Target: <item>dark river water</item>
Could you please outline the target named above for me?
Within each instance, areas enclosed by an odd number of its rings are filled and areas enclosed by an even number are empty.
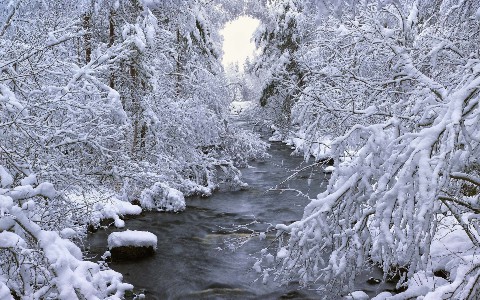
[[[242,225],[257,222],[247,227],[256,230],[266,230],[270,224],[289,223],[302,217],[304,206],[310,201],[294,191],[279,191],[279,189],[296,189],[313,198],[326,187],[328,176],[318,169],[309,168],[300,172],[292,179],[284,183],[285,179],[307,165],[301,157],[290,156],[292,150],[282,143],[272,143],[269,150],[270,158],[263,162],[251,162],[249,168],[242,169],[243,179],[249,185],[244,191],[220,191],[207,198],[196,197],[187,199],[187,208],[184,212],[176,214],[149,212],[126,221],[126,229],[150,231],[158,236],[158,248],[155,256],[140,261],[111,263],[110,266],[124,275],[124,280],[134,285],[136,291],[142,291],[148,299],[335,299],[339,298],[315,290],[303,288],[294,283],[287,286],[280,286],[274,282],[263,283],[259,275],[252,268],[259,251],[270,245],[275,252],[274,232],[261,241],[257,236],[248,240],[249,232]],[[106,248],[108,234],[119,229],[110,228],[106,230],[101,230],[90,236],[88,241],[91,253],[103,253]],[[366,282],[369,277],[381,278],[381,273],[374,270],[359,277],[357,288],[373,295],[385,289],[386,285],[371,285]]]

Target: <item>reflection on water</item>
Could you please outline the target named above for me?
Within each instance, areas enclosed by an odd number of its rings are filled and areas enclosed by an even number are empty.
[[[147,230],[158,236],[158,248],[155,256],[136,262],[113,263],[110,267],[124,274],[125,281],[133,284],[137,290],[144,290],[147,299],[317,299],[328,295],[320,294],[313,290],[303,289],[294,284],[287,286],[280,286],[271,282],[264,285],[256,272],[252,270],[256,255],[259,251],[272,243],[273,233],[262,240],[256,237],[249,240],[251,230],[266,230],[271,224],[288,223],[301,218],[305,205],[310,201],[304,196],[299,196],[292,190],[298,190],[312,198],[326,187],[326,176],[323,172],[309,168],[302,171],[289,181],[283,181],[297,170],[306,166],[301,157],[292,157],[290,148],[280,143],[272,143],[270,150],[271,158],[264,162],[253,162],[250,167],[242,170],[244,180],[250,185],[247,189],[240,191],[221,191],[208,198],[187,198],[187,208],[185,212],[177,214],[147,213],[140,217],[126,221],[126,227],[131,230]],[[90,248],[93,253],[103,253],[106,249],[107,235],[115,229],[96,232],[89,238]],[[359,288],[374,294],[379,285],[369,285],[365,282],[371,274],[365,274],[365,280],[360,280]],[[271,189],[281,183],[277,189]],[[251,226],[243,227],[244,223]],[[377,271],[376,276],[381,277]]]

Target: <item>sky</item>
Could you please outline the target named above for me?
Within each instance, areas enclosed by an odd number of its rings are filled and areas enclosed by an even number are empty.
[[[221,32],[224,38],[223,50],[224,54],[222,63],[224,67],[227,67],[230,63],[239,64],[240,70],[243,70],[243,64],[247,57],[252,57],[256,47],[251,39],[254,32],[259,25],[259,21],[250,17],[242,16],[231,22],[227,23],[223,30]]]

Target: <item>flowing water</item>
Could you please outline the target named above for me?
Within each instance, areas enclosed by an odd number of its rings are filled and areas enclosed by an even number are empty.
[[[291,156],[291,149],[282,143],[272,143],[269,150],[270,158],[263,162],[251,162],[249,167],[242,170],[243,179],[249,186],[244,191],[220,191],[207,198],[187,198],[187,210],[179,214],[161,213],[148,213],[126,221],[126,228],[133,230],[145,230],[156,234],[158,238],[158,248],[155,256],[140,261],[111,263],[111,268],[124,274],[124,280],[134,285],[137,291],[143,291],[147,299],[317,299],[321,298],[332,299],[338,298],[315,290],[302,288],[294,283],[287,286],[280,286],[272,281],[264,284],[252,267],[260,250],[270,245],[273,249],[276,244],[273,233],[263,241],[256,237],[249,239],[250,231],[243,225],[255,222],[247,228],[258,230],[266,230],[270,224],[289,223],[300,218],[309,199],[292,190],[298,190],[312,198],[326,188],[328,177],[321,170],[308,168],[300,172],[292,179],[284,182],[287,177],[306,166],[301,157]],[[106,249],[106,241],[109,233],[118,229],[109,228],[91,235],[88,241],[91,253],[103,253]],[[381,279],[380,271],[372,271],[361,276],[356,287],[373,295],[385,289],[385,285],[370,285],[365,282],[371,275]]]

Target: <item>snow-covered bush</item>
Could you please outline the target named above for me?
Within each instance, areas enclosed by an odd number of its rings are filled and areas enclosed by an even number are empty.
[[[154,209],[161,211],[169,211],[176,212],[183,211],[186,206],[184,197],[183,193],[163,183],[155,183],[152,187],[143,191],[140,198],[140,203],[142,207],[149,210]]]
[[[35,206],[42,202],[52,200],[59,195],[50,183],[42,183],[34,186],[30,185],[12,186],[13,182],[10,175],[4,168],[0,166],[1,173],[0,196],[0,262],[0,294],[4,300],[14,296],[29,299],[122,299],[125,292],[134,288],[129,284],[122,283],[122,275],[100,264],[83,260],[81,249],[68,239],[62,237],[73,237],[77,234],[74,229],[68,228],[53,230],[47,229],[51,225],[41,216]],[[42,212],[48,215],[48,210]]]
[[[66,196],[67,200],[66,203],[68,203],[72,212],[74,212],[82,218],[77,221],[80,231],[84,230],[85,226],[87,226],[91,229],[95,229],[101,226],[103,220],[112,220],[115,227],[120,228],[124,227],[125,223],[122,217],[127,216],[140,215],[142,211],[142,208],[127,201],[122,201],[111,195],[101,193],[97,191],[92,191],[82,194],[75,194],[71,193]],[[72,214],[64,216],[68,218],[72,218]]]
[[[245,167],[250,160],[261,160],[268,157],[267,150],[269,145],[261,140],[258,134],[238,128],[232,127],[226,131],[225,138],[219,150],[221,156],[231,160],[237,167]]]

